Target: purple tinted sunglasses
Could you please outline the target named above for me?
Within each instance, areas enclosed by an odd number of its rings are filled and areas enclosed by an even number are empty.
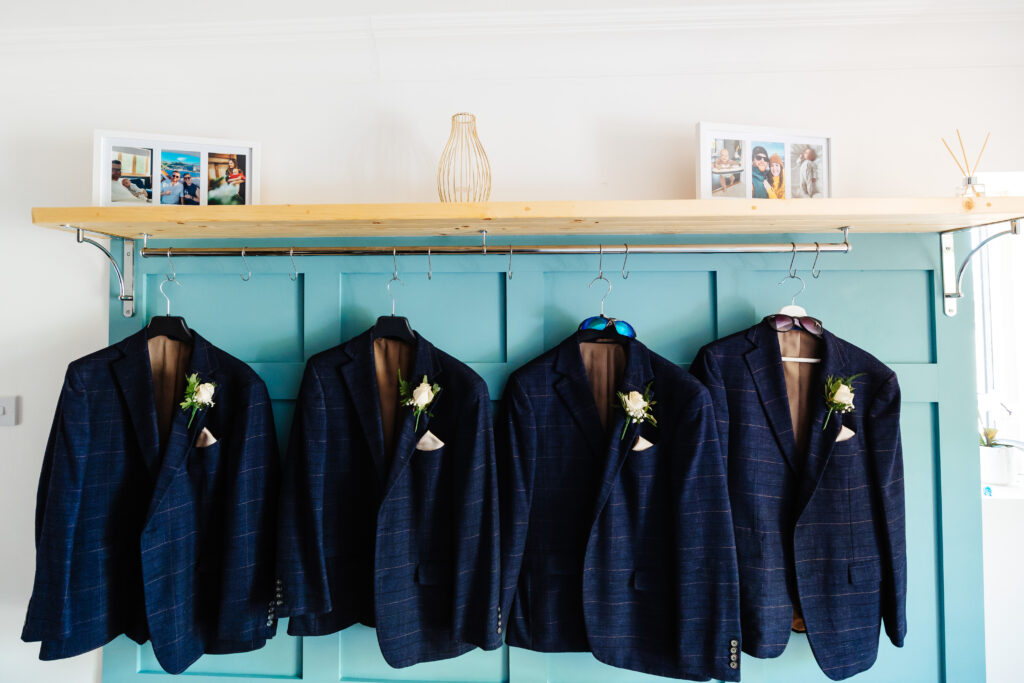
[[[823,326],[820,320],[809,316],[801,316],[797,317],[781,314],[774,314],[767,317],[763,320],[779,332],[786,332],[796,328],[802,329],[816,336],[822,336],[823,332]]]

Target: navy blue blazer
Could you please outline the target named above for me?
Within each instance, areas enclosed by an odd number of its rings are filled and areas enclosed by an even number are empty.
[[[499,531],[496,470],[489,392],[483,379],[467,366],[438,349],[417,333],[410,381],[415,385],[425,376],[442,388],[415,429],[412,408],[400,407],[393,459],[384,452],[372,329],[342,345],[312,356],[308,361],[299,394],[286,463],[280,527],[279,565],[284,585],[284,614],[290,615],[290,635],[325,635],[358,623],[376,627],[381,651],[389,666],[398,667],[457,656],[477,646],[490,650],[501,646],[498,609]],[[416,445],[428,430],[445,444],[434,450],[419,450]]]
[[[721,443],[728,461],[729,487],[740,567],[743,650],[756,657],[777,657],[787,645],[795,606],[801,609],[811,648],[823,672],[835,681],[868,669],[876,660],[880,620],[893,644],[901,647],[906,631],[906,560],[903,471],[899,429],[900,393],[895,373],[871,355],[825,331],[821,366],[813,395],[808,453],[797,453],[777,333],[763,323],[707,345],[699,353],[690,370],[708,386],[714,401]],[[828,376],[846,377],[862,373],[853,383],[855,411],[844,414],[833,413],[823,429],[826,416],[824,380]],[[854,431],[853,438],[836,443],[843,425]]]
[[[506,391],[500,479],[502,496],[502,607],[508,618],[507,644],[543,652],[592,651],[598,660],[614,666],[658,675],[703,680],[739,681],[739,592],[736,559],[725,474],[709,394],[695,378],[634,340],[626,342],[626,361],[618,391],[641,391],[652,382],[656,428],[631,424],[619,439],[627,418],[620,406],[611,409],[607,431],[603,428],[581,355],[576,334],[511,374]],[[654,445],[642,451],[631,450],[640,434]]]
[[[274,599],[274,513],[277,449],[269,398],[265,385],[252,369],[195,334],[189,373],[216,384],[213,407],[199,412],[189,429],[189,415],[176,407],[169,438],[161,449],[145,330],[69,364],[43,462],[36,512],[36,574],[22,639],[42,642],[40,658],[46,660],[73,656],[101,646],[123,632],[139,643],[151,640],[158,661],[168,673],[180,673],[204,653],[244,652],[261,647],[277,628],[267,608]],[[193,446],[205,426],[218,441],[204,448]]]

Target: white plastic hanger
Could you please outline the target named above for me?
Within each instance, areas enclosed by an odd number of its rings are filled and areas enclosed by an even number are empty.
[[[786,280],[795,279],[799,281],[801,285],[801,289],[794,294],[789,305],[783,306],[778,312],[778,314],[793,317],[800,317],[807,316],[806,310],[802,307],[795,304],[796,297],[803,293],[806,285],[803,279],[797,275],[798,271],[794,268],[796,252],[796,246],[794,242],[793,247],[793,254],[788,273],[778,284],[783,284]],[[788,362],[818,364],[822,361],[820,358],[814,358],[782,356],[781,361]]]

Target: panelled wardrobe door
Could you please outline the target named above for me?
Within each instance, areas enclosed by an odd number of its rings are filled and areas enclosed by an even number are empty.
[[[896,650],[882,634],[877,662],[857,682],[975,680],[985,671],[981,603],[957,597],[981,594],[980,527],[977,468],[967,456],[974,448],[972,309],[965,299],[956,319],[942,316],[935,235],[853,236],[855,249],[849,255],[825,254],[821,279],[806,278],[807,290],[796,300],[835,334],[868,351],[895,370],[903,393],[902,428],[905,475],[909,584],[907,603],[909,629],[904,648]],[[299,278],[292,282],[289,259],[251,259],[253,279],[241,282],[238,258],[174,259],[181,285],[170,290],[174,308],[213,343],[250,364],[263,377],[271,394],[279,438],[286,438],[305,359],[370,327],[378,315],[390,313],[391,303],[384,286],[393,268],[389,256],[297,258]],[[490,256],[433,257],[430,281],[425,257],[398,257],[402,285],[392,287],[398,312],[435,345],[466,363],[486,380],[492,400],[501,397],[509,373],[568,336],[584,317],[598,314],[604,283],[586,288],[597,272],[597,256],[513,256],[513,279],[506,278],[507,253]],[[606,257],[604,265],[614,288],[604,304],[607,315],[628,320],[649,349],[685,367],[703,344],[749,326],[788,303],[796,287],[775,285],[786,273],[789,255],[655,256],[630,254],[627,281]],[[593,683],[636,683],[663,679],[607,667],[588,654],[543,654],[507,648],[396,670],[384,663],[373,630],[357,626],[331,636],[301,639],[286,637],[283,624],[265,649],[247,655],[204,656],[189,671],[197,682],[338,681]],[[743,683],[827,682],[813,659],[805,635],[792,634],[785,652],[775,660],[742,659]],[[166,271],[166,259],[136,259],[142,300],[135,318],[125,319],[115,295],[111,299],[111,340],[122,339],[165,305],[156,288]],[[104,648],[104,683],[139,683],[161,679],[149,648],[121,638]],[[835,235],[772,236],[772,241],[830,241]],[[802,277],[814,256],[796,259]],[[714,241],[744,242],[750,239],[716,236]]]

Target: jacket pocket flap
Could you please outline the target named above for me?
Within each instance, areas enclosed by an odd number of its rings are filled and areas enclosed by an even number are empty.
[[[450,573],[445,565],[433,563],[421,563],[417,566],[416,573],[416,582],[421,585],[441,585],[450,582]]]
[[[665,573],[646,569],[638,569],[634,571],[633,580],[633,584],[635,589],[639,591],[663,591],[667,589],[669,582],[668,577]]]
[[[881,578],[881,570],[879,561],[869,561],[853,563],[849,564],[849,581],[854,584],[861,583],[878,582]]]

